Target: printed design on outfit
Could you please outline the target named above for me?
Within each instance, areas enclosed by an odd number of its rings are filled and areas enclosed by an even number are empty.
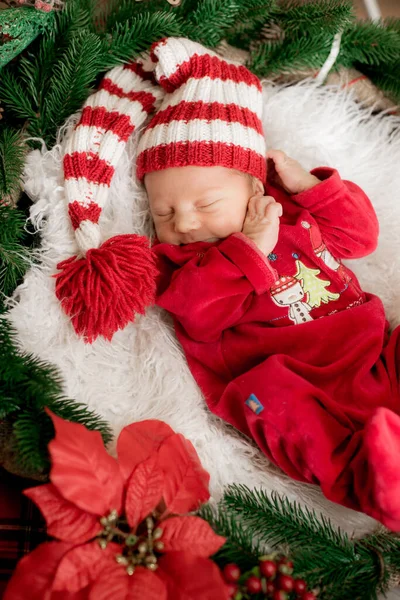
[[[272,300],[279,306],[289,306],[288,316],[295,325],[314,320],[310,313],[312,309],[321,305],[321,303],[326,304],[339,298],[340,294],[331,292],[326,289],[332,282],[319,278],[320,270],[308,268],[301,261],[296,260],[297,273],[293,276],[281,276],[270,289]],[[303,298],[307,296],[307,301]]]
[[[301,224],[303,228],[309,230],[310,238],[313,250],[316,256],[322,260],[328,267],[336,272],[345,284],[345,290],[347,287],[351,280],[351,278],[345,267],[341,264],[340,260],[335,258],[330,252],[324,242],[319,229],[317,226],[313,225],[306,221],[302,221]]]
[[[256,394],[251,394],[244,403],[257,415],[260,414],[264,409],[264,407],[255,395]]]

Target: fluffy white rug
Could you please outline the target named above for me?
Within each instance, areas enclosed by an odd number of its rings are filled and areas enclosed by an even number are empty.
[[[33,151],[28,157],[24,178],[26,191],[34,201],[31,211],[31,221],[42,234],[41,264],[32,267],[11,301],[10,317],[19,334],[21,347],[58,366],[64,378],[66,395],[86,404],[106,418],[117,434],[124,425],[146,418],[162,419],[189,438],[197,449],[204,466],[211,472],[212,494],[217,498],[226,484],[234,481],[281,492],[330,516],[333,521],[347,531],[359,535],[374,528],[376,523],[369,518],[326,501],[317,488],[292,482],[275,468],[258,452],[257,448],[207,411],[201,394],[192,378],[173,332],[169,317],[157,308],[148,309],[147,315],[117,334],[111,344],[101,339],[89,346],[77,338],[69,321],[64,315],[54,294],[54,272],[59,261],[75,253],[74,240],[66,209],[61,168],[61,143],[50,151]],[[400,246],[400,119],[392,116],[376,116],[359,108],[348,94],[331,88],[318,88],[312,80],[290,87],[277,87],[265,82],[265,129],[269,147],[281,148],[309,169],[319,165],[329,165],[338,168],[342,176],[359,184],[370,196],[380,219],[381,231],[379,247],[373,255],[351,264],[365,288],[381,296],[386,306],[388,318],[393,326],[400,323],[400,260],[398,254]],[[133,139],[121,161],[112,185],[111,199],[105,215],[104,229],[107,238],[118,233],[152,233],[145,193],[131,177],[131,165],[134,160],[136,143]],[[400,593],[392,592],[390,598],[400,598]]]

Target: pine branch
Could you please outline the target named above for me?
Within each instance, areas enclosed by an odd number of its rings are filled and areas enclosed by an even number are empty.
[[[226,35],[228,41],[234,45],[248,49],[250,43],[258,39],[261,26],[268,22],[276,9],[277,11],[276,0],[238,0],[240,7],[235,23],[227,30]]]
[[[30,264],[29,253],[28,249],[21,244],[25,236],[25,229],[24,231],[25,220],[24,216],[16,209],[9,206],[0,204],[0,296],[7,296],[11,295]],[[1,163],[1,151],[0,153],[0,165]]]
[[[295,41],[286,37],[281,43],[269,42],[262,43],[250,53],[250,57],[249,68],[255,72],[259,77],[264,77],[274,73],[300,71],[309,68],[320,68],[328,57],[334,37],[321,35],[321,36],[314,35],[313,37],[305,36]]]
[[[226,0],[222,3],[218,0],[199,0],[197,7],[193,12],[189,14],[187,20],[183,26],[184,35],[203,44],[210,47],[214,47],[223,39],[226,29],[234,24],[239,12],[240,6],[236,0]]]
[[[1,70],[0,87],[0,100],[4,105],[7,111],[17,118],[25,120],[26,119],[35,118],[35,114],[30,103],[28,98],[26,97],[25,90],[20,80],[14,75],[9,66],[7,66]]]
[[[35,121],[31,121],[30,128],[33,134],[44,138],[48,145],[53,143],[58,127],[83,104],[100,69],[100,58],[102,46],[99,37],[95,34],[82,31],[73,36],[69,47],[54,66],[52,76],[47,89],[43,104],[43,114],[39,114]]]
[[[198,513],[199,516],[209,522],[214,531],[218,534],[227,538],[227,541],[213,558],[218,564],[223,565],[230,563],[240,563],[242,570],[245,571],[252,568],[258,562],[258,558],[265,553],[265,547],[258,543],[252,531],[246,530],[236,518],[233,514],[225,512],[224,507],[214,507],[209,504],[202,506]]]
[[[168,15],[172,14],[177,15],[179,9],[173,7],[165,0],[145,0],[134,2],[131,0],[113,0],[107,4],[102,12],[102,16],[106,21],[105,30],[111,32],[119,24],[125,25],[127,21],[138,18],[145,13],[150,14],[154,12],[159,12],[167,17]]]
[[[21,468],[42,473],[49,468],[49,460],[47,447],[54,435],[54,428],[51,420],[45,412],[38,407],[28,407],[19,412],[14,420],[13,430],[17,444],[18,453],[16,458]],[[99,430],[106,445],[112,438],[112,433],[108,424],[86,406],[64,398],[60,398],[56,401],[47,405],[55,414],[64,419],[82,424],[90,430]]]
[[[13,194],[20,190],[20,178],[23,168],[25,152],[25,146],[20,133],[9,127],[0,128],[0,200],[4,203],[4,197]],[[0,245],[2,242],[2,232],[3,228],[0,224]]]
[[[400,574],[400,538],[385,531],[352,542],[346,534],[335,528],[328,519],[274,494],[269,495],[261,490],[250,491],[247,487],[234,485],[228,488],[217,510],[208,508],[203,515],[220,534],[231,536],[235,542],[238,527],[249,544],[250,554],[243,552],[243,556],[234,548],[230,554],[230,540],[226,543],[227,555],[223,556],[224,546],[215,558],[221,565],[234,561],[244,571],[256,563],[251,557],[252,540],[257,539],[259,544],[258,553],[264,545],[280,550],[285,547],[284,553],[289,554],[294,563],[294,576],[304,578],[311,588],[320,587],[319,599],[324,600],[352,600],[357,597],[366,600],[377,600],[378,594],[387,591],[391,574]]]
[[[378,67],[360,64],[354,65],[367,76],[376,86],[384,91],[395,103],[400,103],[400,79],[399,75],[400,71],[400,60],[398,61],[387,65],[380,64]]]
[[[84,30],[91,32],[95,32],[95,17],[97,6],[97,0],[66,0],[63,10],[56,12],[57,23],[56,27],[57,35],[60,41],[67,36],[68,37]]]
[[[296,502],[290,503],[288,499],[273,493],[269,495],[263,490],[251,490],[243,485],[229,486],[224,495],[223,502],[228,509],[233,510],[240,517],[242,522],[251,527],[263,528],[260,534],[260,541],[267,544],[281,545],[289,542],[292,549],[309,545],[325,551],[330,546],[339,548],[350,558],[354,558],[354,548],[347,536],[339,530],[335,529],[327,518],[322,515],[318,516],[315,512],[310,510],[306,507],[302,507]]]
[[[389,17],[385,19],[384,19],[382,23],[386,30],[393,31],[400,35],[400,18]]]
[[[315,34],[333,35],[349,26],[355,19],[353,12],[353,4],[351,0],[315,0],[309,3],[300,5],[296,2],[292,0],[286,0],[281,4],[272,12],[272,21],[277,23],[284,29],[286,36],[292,36],[293,34],[313,36]]]
[[[104,57],[102,66],[104,70],[121,63],[129,61],[142,52],[149,49],[152,43],[163,37],[172,36],[178,36],[182,34],[182,25],[173,12],[144,12],[139,16],[120,24],[116,24],[114,28],[110,32],[110,36],[105,39],[103,45],[103,51]]]
[[[30,355],[18,353],[14,344],[16,334],[4,315],[0,315],[0,419],[6,417],[13,422],[13,429],[17,446],[17,459],[22,467],[31,471],[44,471],[48,465],[47,444],[55,433],[50,419],[44,411],[45,406],[49,408],[56,414],[65,419],[81,423],[91,430],[100,430],[105,444],[111,440],[112,433],[107,423],[84,405],[67,398],[63,395],[63,381],[57,369],[53,366]]]
[[[342,37],[341,48],[338,60],[344,64],[350,64],[358,63],[368,65],[378,65],[394,63],[398,62],[400,54],[400,35],[395,29],[385,28],[382,23],[368,22],[358,22],[347,29]]]

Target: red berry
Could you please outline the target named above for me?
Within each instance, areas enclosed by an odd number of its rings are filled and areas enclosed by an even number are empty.
[[[235,596],[239,589],[237,584],[233,583],[228,583],[227,586],[229,597],[232,598]]]
[[[266,582],[265,590],[268,596],[272,596],[274,594],[275,590],[275,586],[273,582],[271,581],[267,581],[269,582]]]
[[[251,594],[254,594],[258,593],[262,590],[261,581],[258,577],[254,576],[250,576],[245,583],[247,591]]]
[[[285,592],[281,590],[275,590],[273,597],[273,600],[287,600],[288,596],[287,596],[286,592]]]
[[[288,575],[280,575],[277,581],[276,587],[281,590],[286,592],[290,592],[293,590],[294,586],[294,581],[292,577]]]
[[[316,597],[313,593],[308,591],[301,595],[301,600],[316,600]]]
[[[283,564],[289,567],[289,568],[293,568],[293,562],[289,559],[287,557],[283,557],[279,559],[278,564]]]
[[[307,588],[307,585],[305,581],[301,579],[295,579],[294,582],[294,590],[298,595],[304,594]]]
[[[276,575],[277,569],[277,565],[274,561],[268,560],[262,560],[264,561],[260,561],[260,571],[262,575],[269,579],[271,579]]]
[[[223,574],[225,581],[232,583],[233,583],[237,582],[239,578],[241,573],[239,567],[234,563],[230,563],[226,565],[225,565],[223,569]]]

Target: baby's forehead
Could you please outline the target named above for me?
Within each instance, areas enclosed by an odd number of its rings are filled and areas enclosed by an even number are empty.
[[[144,183],[150,199],[167,200],[173,199],[176,200],[180,197],[212,195],[221,191],[235,189],[238,185],[244,188],[248,186],[250,176],[228,168],[218,167],[184,166],[186,167],[178,167],[156,171],[146,174]]]

